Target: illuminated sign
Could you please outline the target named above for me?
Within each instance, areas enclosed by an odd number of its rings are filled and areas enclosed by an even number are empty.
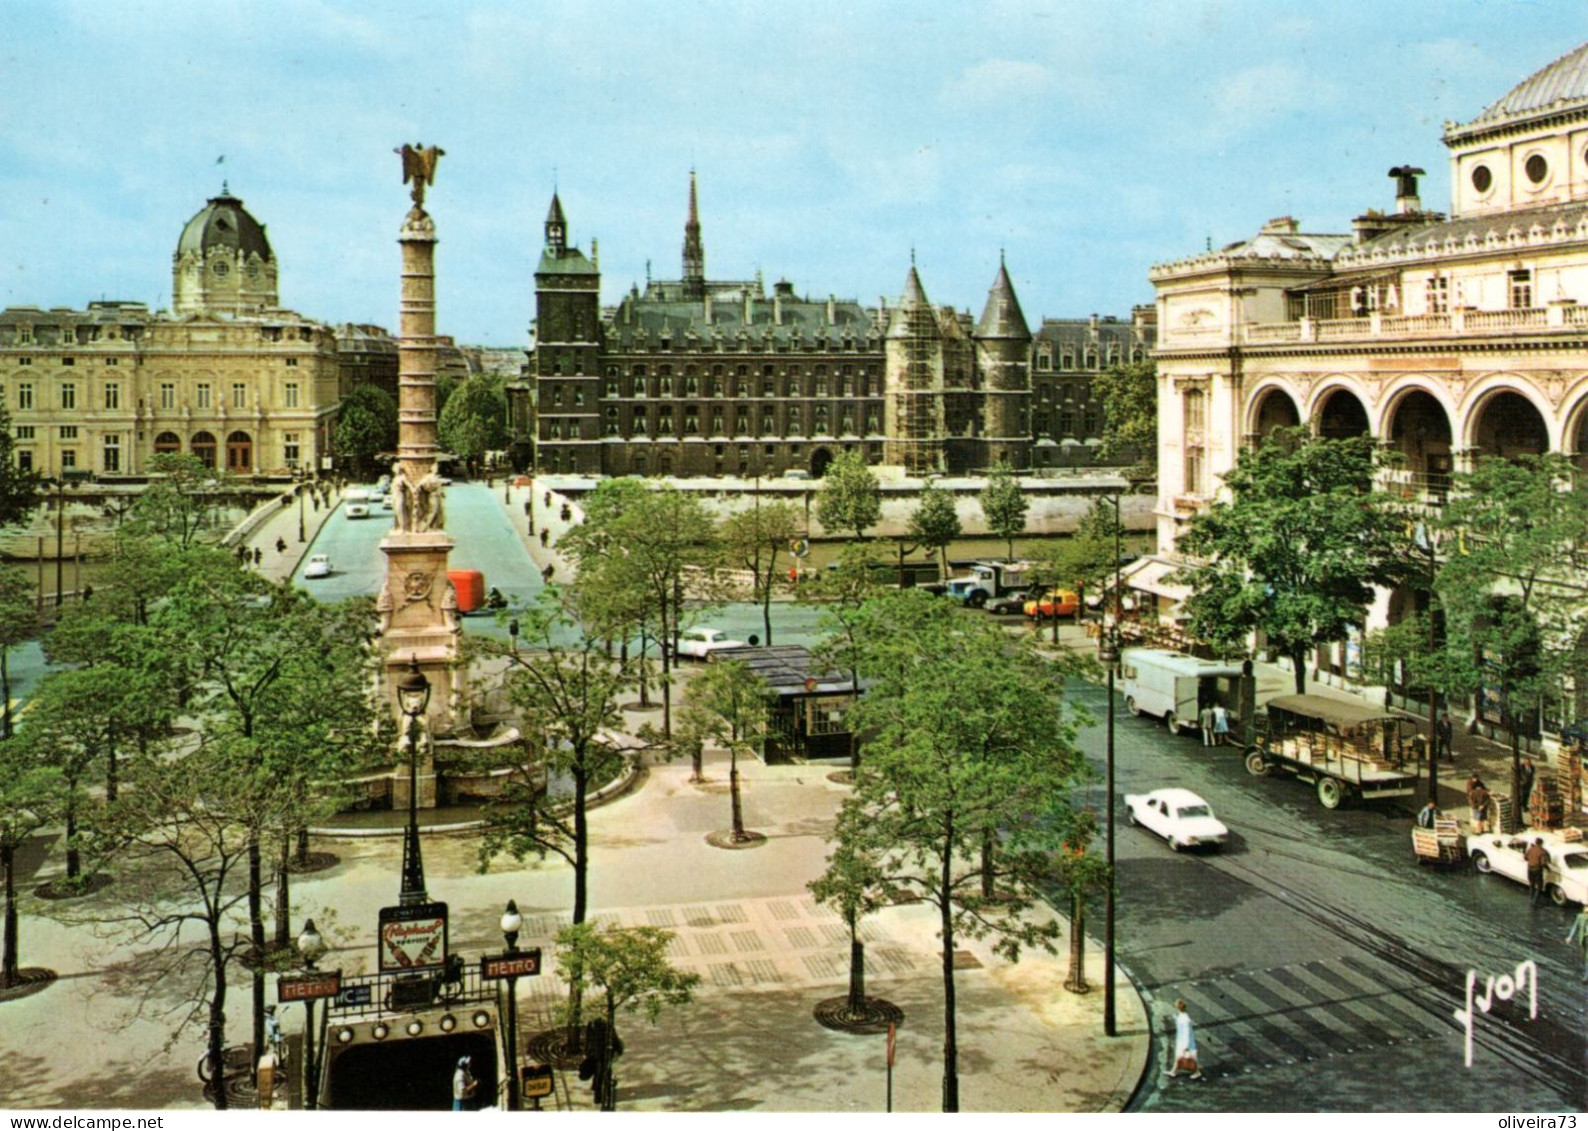
[[[341,994],[341,971],[297,975],[282,975],[278,981],[278,1001],[283,1003],[337,997]]]
[[[378,949],[379,971],[410,970],[441,966],[447,958],[448,907],[443,901],[423,904],[382,908],[379,913]]]
[[[483,957],[481,961],[481,977],[485,980],[494,980],[506,978],[526,976],[538,976],[541,972],[541,949],[537,947],[521,951]]]

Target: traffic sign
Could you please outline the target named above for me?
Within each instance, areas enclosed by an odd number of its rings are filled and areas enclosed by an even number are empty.
[[[539,1099],[553,1094],[553,1069],[551,1065],[531,1065],[521,1067],[522,1097],[528,1099]]]
[[[798,537],[790,540],[790,552],[797,558],[803,558],[809,555],[809,542],[807,538],[803,537]]]
[[[281,975],[278,980],[278,1001],[283,1003],[337,997],[341,994],[341,970],[326,972],[318,972],[299,975]]]
[[[537,947],[503,954],[481,957],[481,979],[486,980],[497,980],[505,978],[528,976],[538,976],[541,972],[541,948]]]
[[[365,982],[365,984],[349,986],[342,989],[337,998],[337,1004],[342,1007],[359,1006],[366,1006],[371,1004],[373,999],[373,986]]]

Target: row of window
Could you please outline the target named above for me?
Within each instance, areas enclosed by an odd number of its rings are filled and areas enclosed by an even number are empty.
[[[252,470],[252,438],[245,432],[235,431],[226,436],[226,468],[237,473]],[[101,437],[101,473],[115,474],[121,471],[122,436],[116,434],[107,434]],[[188,451],[210,467],[215,467],[218,446],[214,436],[207,432],[198,432],[191,438]],[[300,460],[301,451],[300,434],[295,432],[283,433],[283,455],[287,466],[296,466]],[[155,437],[154,450],[156,454],[181,452],[182,448],[181,438],[174,433],[164,432]],[[78,453],[76,448],[59,448],[55,454],[62,470],[77,469]],[[16,453],[17,466],[23,470],[32,470],[34,466],[34,450],[23,446]],[[79,432],[75,426],[61,426],[59,436],[62,441],[77,441]],[[22,441],[35,439],[32,426],[18,427],[16,439]]]
[[[1095,370],[1100,369],[1100,356],[1107,358],[1104,364],[1111,366],[1119,363],[1121,356],[1121,350],[1118,344],[1110,344],[1107,348],[1106,355],[1100,355],[1098,349],[1086,349],[1082,355],[1080,369]],[[1076,362],[1077,354],[1067,349],[1060,354],[1058,367],[1060,371],[1071,371],[1077,368]],[[1038,352],[1036,356],[1036,369],[1041,372],[1052,372],[1054,368],[1052,353]],[[1138,344],[1131,348],[1129,356],[1132,363],[1140,363],[1146,358],[1145,346]]]
[[[41,407],[35,394],[35,384],[29,380],[17,384],[15,406],[18,411],[30,411]],[[78,385],[74,382],[61,382],[56,387],[58,404],[54,407],[64,410],[78,409]],[[102,408],[106,410],[119,410],[121,406],[121,386],[119,382],[105,382],[101,388],[103,401]],[[177,407],[177,387],[175,382],[163,382],[158,385],[158,408],[170,410]],[[211,384],[199,382],[195,387],[195,408],[208,409],[215,407]],[[249,384],[240,382],[231,384],[231,408],[242,409],[248,408]],[[284,408],[299,408],[299,382],[287,382],[284,386]]]

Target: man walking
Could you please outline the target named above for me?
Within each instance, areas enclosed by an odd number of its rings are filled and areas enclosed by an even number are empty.
[[[1437,759],[1441,757],[1454,761],[1453,748],[1453,731],[1451,721],[1447,710],[1441,709],[1436,724],[1436,749],[1433,756]]]
[[[1214,713],[1211,704],[1204,703],[1199,712],[1198,718],[1204,747],[1213,745],[1214,720]]]
[[[1568,934],[1565,938],[1565,942],[1571,943],[1575,940],[1579,947],[1582,958],[1582,967],[1581,978],[1582,982],[1588,982],[1588,905],[1579,909]]]
[[[1524,852],[1524,860],[1526,864],[1530,897],[1530,906],[1536,906],[1544,893],[1544,884],[1545,868],[1549,859],[1542,837],[1535,837],[1532,843],[1528,845]]]

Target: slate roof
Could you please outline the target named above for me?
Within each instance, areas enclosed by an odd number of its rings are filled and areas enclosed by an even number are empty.
[[[607,318],[605,329],[608,348],[625,349],[640,341],[654,347],[666,331],[675,343],[680,345],[691,331],[702,341],[710,341],[719,334],[732,340],[745,331],[753,342],[770,336],[774,342],[785,343],[797,332],[805,345],[825,336],[831,349],[839,348],[846,336],[862,348],[881,349],[872,315],[855,300],[838,300],[833,303],[834,322],[828,323],[828,301],[785,297],[780,300],[781,324],[774,323],[774,302],[752,296],[749,322],[745,320],[744,300],[713,294],[710,323],[706,320],[705,301],[629,294]]]
[[[774,692],[782,697],[800,697],[808,695],[826,695],[853,692],[854,684],[849,675],[814,667],[809,649],[795,645],[726,648],[713,653],[713,662],[739,661],[743,663]],[[811,677],[817,681],[814,688],[808,687],[807,682]]]
[[[1001,261],[998,273],[990,290],[985,308],[977,327],[977,336],[986,339],[1031,340],[1031,334],[1005,267]]]
[[[258,254],[263,260],[270,261],[273,256],[264,228],[243,206],[243,202],[223,189],[222,194],[210,200],[185,226],[178,243],[177,254],[182,255],[192,252],[202,255],[215,247],[224,247],[247,254]]]
[[[1584,43],[1529,76],[1488,107],[1471,122],[1452,131],[1463,133],[1503,124],[1510,124],[1545,112],[1552,113],[1588,105],[1588,43]]]
[[[1485,214],[1398,228],[1346,251],[1339,259],[1340,265],[1352,265],[1370,259],[1375,251],[1398,252],[1415,255],[1431,241],[1436,245],[1429,253],[1444,252],[1447,241],[1454,240],[1459,249],[1470,236],[1477,241],[1481,250],[1491,232],[1503,242],[1514,232],[1524,239],[1535,226],[1548,234],[1560,223],[1570,232],[1588,217],[1588,202],[1574,202]]]
[[[599,269],[576,247],[565,247],[560,253],[549,247],[543,250],[535,274],[587,275],[599,276]]]

